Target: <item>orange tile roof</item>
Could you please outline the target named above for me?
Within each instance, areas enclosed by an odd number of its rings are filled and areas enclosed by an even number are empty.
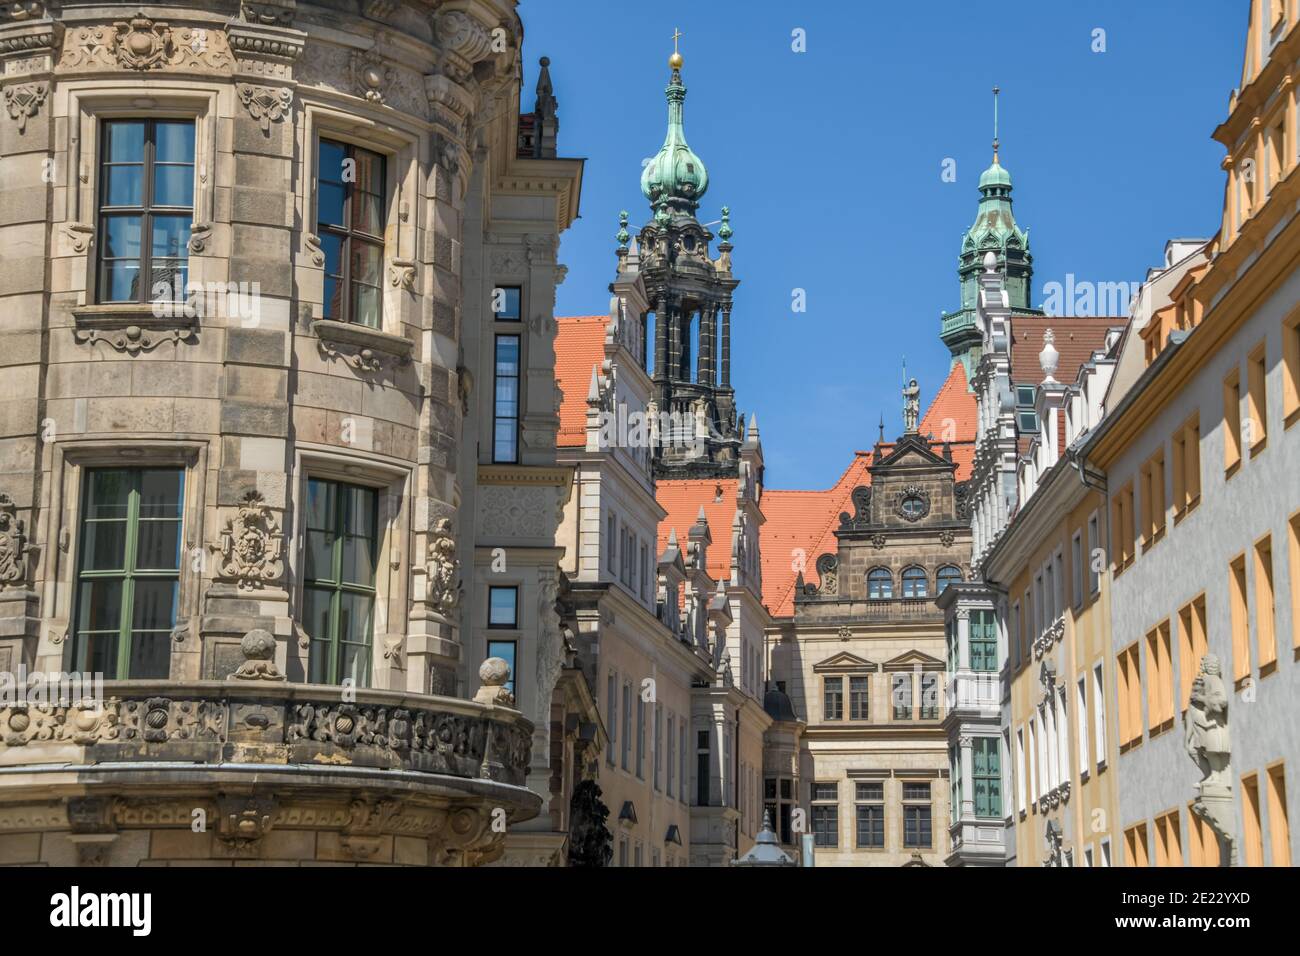
[[[656,483],[656,499],[668,514],[658,527],[658,552],[662,554],[672,530],[676,531],[678,545],[685,559],[687,554],[688,534],[703,505],[712,540],[707,555],[707,571],[715,581],[730,577],[731,541],[732,525],[736,511],[737,479],[683,479],[679,480],[661,480]]]
[[[854,488],[871,483],[868,468],[872,459],[872,452],[859,451],[833,487],[824,491],[764,490],[763,510],[766,521],[761,529],[760,547],[764,603],[773,615],[779,617],[792,617],[796,578],[802,564],[805,580],[816,583],[815,563],[820,554],[838,552],[837,540],[834,535],[841,512],[854,510],[850,498]]]
[[[556,358],[555,365],[556,384],[564,394],[560,409],[560,426],[557,438],[557,447],[584,447],[586,442],[586,400],[589,392],[593,368],[603,362],[605,330],[609,320],[607,316],[556,317],[558,329],[554,345]]]
[[[1043,333],[1050,328],[1054,333],[1054,346],[1059,354],[1058,368],[1054,376],[1058,382],[1073,384],[1082,365],[1088,361],[1093,352],[1104,347],[1108,329],[1126,326],[1127,319],[1120,317],[1059,317],[1013,316],[1010,365],[1012,385],[1038,385],[1044,378],[1038,356],[1043,347]]]
[[[953,435],[957,441],[975,441],[978,411],[976,397],[969,389],[964,365],[958,361],[952,367],[947,378],[936,395],[920,424],[919,430],[922,435],[932,435],[939,441],[944,441],[946,423],[951,421],[955,427]]]

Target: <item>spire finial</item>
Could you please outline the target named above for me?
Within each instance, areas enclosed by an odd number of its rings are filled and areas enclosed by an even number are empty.
[[[628,229],[629,216],[628,212],[624,210],[619,213],[620,228],[616,236],[620,249],[625,250],[627,249],[630,236]]]
[[[730,211],[728,205],[721,207],[721,225],[719,229],[718,234],[724,243],[729,241],[733,234],[733,231],[730,224]]]
[[[993,165],[999,165],[999,160],[998,154],[999,150],[998,121],[998,97],[1001,89],[995,85],[992,90],[994,99],[993,103],[994,111]]]
[[[683,34],[676,27],[672,36],[674,43],[674,51],[669,60],[670,68],[675,72],[680,70],[684,62],[683,58],[678,49],[678,41]]]

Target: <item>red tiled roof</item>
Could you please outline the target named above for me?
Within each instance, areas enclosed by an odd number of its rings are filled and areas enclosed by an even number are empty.
[[[959,441],[975,441],[978,409],[975,395],[969,390],[964,364],[958,362],[953,365],[947,378],[936,395],[920,424],[919,430],[922,435],[933,434],[941,443],[945,438],[945,428],[950,420],[955,428],[953,435]]]
[[[764,603],[775,617],[793,616],[794,591],[800,564],[806,580],[816,583],[815,563],[820,554],[837,552],[837,541],[834,535],[841,511],[853,512],[851,494],[856,487],[870,484],[868,467],[872,459],[872,452],[859,451],[833,488],[822,491],[764,490],[763,510],[766,520],[761,529],[760,547]]]
[[[707,553],[707,571],[715,581],[730,577],[731,541],[732,525],[736,511],[737,479],[686,479],[682,480],[661,480],[656,483],[656,499],[668,514],[658,527],[658,553],[663,554],[671,530],[676,531],[678,545],[684,558],[687,553],[688,533],[703,505],[712,540]]]
[[[556,382],[563,394],[560,412],[560,424],[557,440],[558,447],[584,447],[586,440],[586,400],[589,392],[593,368],[603,362],[605,330],[609,320],[607,316],[556,317],[558,329],[554,345],[556,358],[555,365]]]
[[[1038,385],[1044,378],[1038,357],[1043,345],[1043,333],[1049,328],[1054,331],[1054,345],[1060,356],[1055,379],[1066,384],[1074,383],[1082,365],[1086,363],[1094,351],[1104,348],[1107,331],[1111,328],[1123,327],[1128,320],[1121,317],[1060,317],[1016,316],[1012,318],[1011,375],[1013,385]]]

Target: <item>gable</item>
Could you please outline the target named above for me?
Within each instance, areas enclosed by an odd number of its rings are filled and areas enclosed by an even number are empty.
[[[914,649],[906,652],[886,662],[881,668],[886,671],[912,670],[919,666],[922,671],[946,670],[946,663]]]
[[[833,672],[840,673],[862,673],[873,672],[879,669],[877,665],[867,660],[848,652],[840,652],[812,666],[815,673]]]

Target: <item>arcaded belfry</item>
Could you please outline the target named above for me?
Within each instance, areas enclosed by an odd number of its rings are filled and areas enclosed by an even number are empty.
[[[0,5],[0,367],[0,669],[102,673],[105,699],[81,706],[0,701],[0,860],[20,863],[319,862],[475,865],[502,855],[504,834],[554,798],[547,820],[566,830],[570,779],[551,786],[552,740],[580,755],[566,697],[552,705],[564,648],[556,614],[555,526],[569,486],[555,466],[556,398],[552,377],[557,238],[577,214],[582,161],[556,158],[556,98],[543,60],[534,112],[520,116],[522,27],[513,0],[382,0],[54,4],[36,0]],[[474,558],[509,547],[510,570],[487,587]],[[527,675],[505,644],[537,633]],[[474,700],[484,658],[503,658],[490,672],[495,690]],[[488,608],[510,627],[484,639]]]

